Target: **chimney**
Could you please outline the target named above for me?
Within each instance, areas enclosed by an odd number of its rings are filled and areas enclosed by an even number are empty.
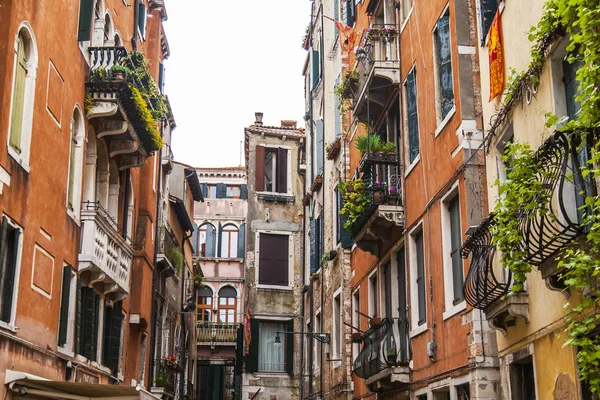
[[[281,127],[284,128],[289,128],[296,129],[297,121],[293,120],[281,120]]]
[[[263,124],[263,113],[261,112],[255,112],[255,125],[258,126],[262,126]]]

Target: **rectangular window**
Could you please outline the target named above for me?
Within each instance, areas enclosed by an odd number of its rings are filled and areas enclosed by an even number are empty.
[[[448,204],[450,219],[450,223],[451,245],[450,254],[452,262],[453,299],[453,303],[456,304],[464,300],[462,289],[463,279],[464,281],[463,270],[463,261],[461,256],[462,238],[460,219],[460,208],[458,196],[455,196]]]
[[[318,50],[316,50],[312,49],[311,54],[311,73],[312,81],[311,79],[312,84],[311,89],[313,89],[316,87],[320,80],[320,72],[321,68],[320,63],[320,54]]]
[[[321,249],[322,244],[321,239],[321,232],[322,230],[321,225],[321,221],[320,217],[319,217],[310,221],[310,229],[309,233],[310,243],[310,273],[312,274],[316,272],[320,269]]]
[[[341,325],[341,297],[339,293],[334,297],[333,306],[333,350],[334,358],[338,359],[341,357],[342,341],[343,333]]]
[[[407,114],[406,116],[407,120],[408,142],[408,154],[409,162],[411,163],[416,159],[419,154],[419,130],[418,123],[417,100],[416,71],[414,67],[408,75],[404,84],[406,94]]]
[[[481,22],[480,20],[481,28],[481,44],[483,45],[484,43],[496,13],[499,4],[499,0],[480,0],[480,13]]]
[[[10,324],[14,321],[13,309],[16,298],[15,290],[18,274],[19,250],[22,230],[10,223],[8,217],[3,216],[2,220],[0,236],[0,321]]]
[[[258,280],[260,285],[289,286],[289,235],[280,235],[261,233],[259,237],[259,251]]]
[[[436,86],[438,123],[444,120],[454,106],[453,81],[452,73],[451,54],[449,16],[448,9],[443,16],[438,21],[434,33],[434,56],[437,71],[436,78]]]
[[[94,0],[80,0],[79,16],[78,27],[78,41],[90,41],[92,22],[94,6]]]
[[[217,198],[217,185],[215,184],[208,184],[207,187],[207,198]]]
[[[239,199],[240,197],[240,186],[230,186],[228,185],[226,191],[227,189],[226,196],[228,198]]]
[[[322,351],[322,344],[314,339],[313,338],[314,348],[314,359],[313,363],[315,367],[315,372],[321,371]],[[314,328],[316,332],[322,332],[321,314],[316,312],[315,321],[315,326]]]
[[[377,273],[374,273],[369,279],[369,315],[372,317],[378,316],[378,286]]]
[[[324,135],[323,120],[319,119],[319,120],[315,121],[316,131],[316,145],[315,149],[316,155],[315,160],[316,158],[316,167],[315,174],[319,175],[323,173],[324,165]]]
[[[360,329],[360,300],[359,287],[353,295],[352,302],[352,311],[353,309],[352,318],[352,326],[356,328]],[[353,363],[360,351],[360,343],[353,343],[352,347],[353,353]]]
[[[25,89],[25,84],[27,73],[27,58],[25,48],[25,37],[20,33],[18,43],[16,69],[15,71],[12,103],[11,120],[9,142],[11,147],[19,154],[21,154],[23,121],[24,113]]]
[[[137,26],[140,34],[143,40],[147,39],[146,38],[146,26],[147,12],[146,7],[143,1],[138,2],[138,22]]]
[[[75,181],[76,156],[77,140],[76,136],[75,119],[72,117],[70,120],[70,129],[71,141],[70,146],[69,169],[68,192],[68,206],[69,210],[74,210],[74,191]]]
[[[212,322],[211,314],[212,316],[212,292],[206,288],[202,288],[197,291],[197,322]]]
[[[256,146],[256,191],[263,191],[279,193],[288,193],[288,150],[283,148],[267,148],[263,146]]]
[[[122,308],[122,302],[116,302],[112,305],[105,301],[104,312],[104,317],[102,357],[102,363],[117,375],[119,370],[119,366],[121,342],[121,333],[123,317]]]
[[[219,314],[219,323],[235,323],[236,321],[235,315],[237,306],[235,297],[220,297],[219,300],[219,310],[218,308]]]
[[[407,19],[413,7],[413,1],[415,0],[401,0],[401,20],[403,24]]]
[[[287,335],[275,333],[285,331],[285,324],[278,322],[261,322],[259,324],[259,335],[258,340],[259,344],[258,361],[258,370],[265,372],[285,372],[286,370],[285,350],[286,338]],[[281,345],[276,345],[275,339],[278,335]]]
[[[532,355],[531,355],[509,365],[509,371],[510,386],[511,396],[511,400],[536,400],[535,385],[535,380]]]
[[[75,319],[75,308],[76,292],[77,288],[76,283],[77,282],[76,273],[72,266],[68,265],[64,265],[63,270],[60,312],[59,323],[58,346],[71,351],[73,350],[74,327]]]

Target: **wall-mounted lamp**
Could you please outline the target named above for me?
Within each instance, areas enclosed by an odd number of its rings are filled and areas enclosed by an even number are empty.
[[[277,331],[275,339],[274,346],[280,348],[282,344],[279,334],[286,334],[305,335],[309,336],[321,343],[329,344],[331,340],[331,337],[329,333],[313,332],[283,332]]]

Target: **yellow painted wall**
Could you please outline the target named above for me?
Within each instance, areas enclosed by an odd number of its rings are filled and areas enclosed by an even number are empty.
[[[538,400],[573,399],[578,399],[578,381],[575,366],[575,354],[572,346],[563,347],[565,336],[561,329],[560,329],[538,339],[534,343],[534,366],[536,377]],[[556,397],[555,398],[556,382],[561,373],[567,376],[567,386],[563,377]],[[576,397],[570,397],[564,396],[564,391],[562,396],[558,396],[560,389],[565,389],[565,385],[568,392]]]

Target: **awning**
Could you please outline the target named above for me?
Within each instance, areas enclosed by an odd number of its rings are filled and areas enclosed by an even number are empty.
[[[82,383],[58,381],[53,381],[34,375],[18,371],[5,370],[5,384],[8,385],[9,389],[23,396],[29,394],[38,397],[44,397],[52,399],[87,400],[161,400],[149,392],[139,386],[121,386],[104,384]]]

